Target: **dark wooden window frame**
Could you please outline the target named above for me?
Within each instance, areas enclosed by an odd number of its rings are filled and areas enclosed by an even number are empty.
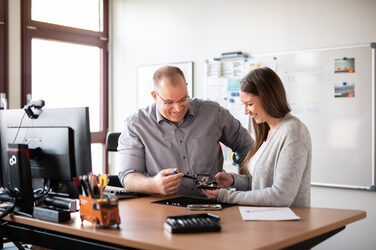
[[[104,23],[102,32],[98,32],[80,29],[31,20],[31,0],[26,0],[21,2],[22,48],[22,83],[21,100],[22,106],[26,104],[27,100],[26,96],[31,93],[31,42],[33,38],[37,38],[68,42],[79,44],[95,46],[99,47],[102,51],[101,70],[101,98],[100,102],[101,112],[101,117],[100,132],[91,132],[91,139],[92,143],[98,143],[105,144],[106,136],[108,129],[108,14],[109,10],[108,4],[108,0],[103,0]],[[108,173],[108,155],[105,149],[103,152],[103,162],[104,172]]]
[[[3,56],[0,57],[0,91],[1,93],[5,93],[8,98],[8,44],[8,40],[7,42],[8,34],[7,35],[8,27],[8,0],[0,0],[0,52]]]

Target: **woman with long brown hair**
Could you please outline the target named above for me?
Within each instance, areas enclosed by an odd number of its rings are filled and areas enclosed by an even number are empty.
[[[267,206],[310,206],[311,159],[312,149],[310,135],[306,126],[297,118],[290,113],[290,108],[287,101],[285,90],[281,81],[277,74],[269,68],[264,67],[251,71],[242,79],[240,97],[245,106],[245,113],[251,116],[255,135],[255,141],[240,169],[240,174],[220,172],[215,176],[221,189],[213,190],[202,190],[208,197],[223,202],[246,205]],[[230,186],[236,189],[225,189]]]

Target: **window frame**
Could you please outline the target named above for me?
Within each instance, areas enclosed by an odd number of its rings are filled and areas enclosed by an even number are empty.
[[[66,42],[71,42],[77,44],[95,46],[101,49],[101,68],[100,91],[101,95],[100,102],[100,131],[96,132],[91,132],[91,143],[99,143],[103,145],[103,169],[104,173],[108,173],[108,155],[105,149],[106,136],[108,129],[108,57],[108,30],[109,24],[108,17],[109,7],[108,0],[103,0],[103,31],[99,32],[75,28],[43,22],[35,21],[31,19],[31,0],[26,0],[21,2],[21,44],[22,48],[21,55],[22,59],[21,68],[22,73],[21,86],[21,99],[22,107],[28,103],[27,97],[31,92],[31,42],[33,38],[45,39]]]
[[[0,0],[0,50],[0,54],[3,54],[4,56],[0,58],[0,91],[1,93],[5,93],[8,99],[8,0]]]

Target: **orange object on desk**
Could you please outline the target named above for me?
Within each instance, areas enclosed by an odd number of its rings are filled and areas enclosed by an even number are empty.
[[[88,197],[80,195],[79,197],[80,203],[80,215],[81,221],[86,220],[94,224],[95,225],[99,225],[105,227],[115,225],[119,226],[120,222],[120,219],[118,205],[118,199],[115,197],[106,196],[102,199],[95,199]]]

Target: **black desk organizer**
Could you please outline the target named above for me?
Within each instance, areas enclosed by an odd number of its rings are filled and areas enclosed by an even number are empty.
[[[166,221],[164,224],[164,229],[171,233],[187,233],[210,232],[217,232],[221,231],[221,227],[219,224],[220,217],[215,215],[206,213],[200,214],[195,214],[176,216],[172,216],[166,217]]]
[[[204,198],[192,197],[180,196],[182,197],[178,197],[169,199],[160,200],[152,202],[153,203],[161,204],[165,205],[180,206],[187,207],[188,204],[221,204],[222,208],[226,208],[228,207],[235,206],[235,204],[221,203],[215,200],[206,199]]]

